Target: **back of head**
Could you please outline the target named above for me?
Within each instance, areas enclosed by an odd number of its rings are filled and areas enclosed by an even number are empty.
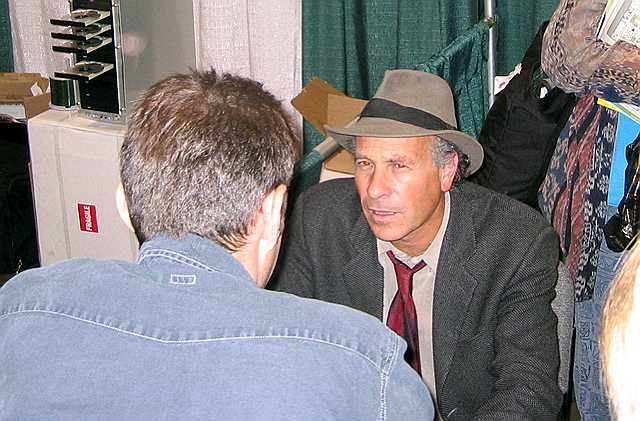
[[[636,243],[628,255],[609,292],[603,312],[601,344],[603,373],[612,407],[617,419],[621,421],[634,420],[640,417],[640,361],[637,357],[640,353],[640,285],[640,243]]]
[[[133,227],[141,243],[160,233],[176,237],[191,233],[210,239],[232,251],[242,246],[263,197],[272,189],[291,180],[295,160],[296,140],[287,117],[280,103],[257,82],[228,74],[219,74],[212,70],[172,76],[155,84],[144,93],[128,121],[128,128],[121,152],[121,177]]]

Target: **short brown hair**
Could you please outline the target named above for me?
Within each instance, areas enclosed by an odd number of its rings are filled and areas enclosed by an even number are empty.
[[[289,184],[293,172],[297,141],[289,121],[280,103],[258,83],[252,80],[212,70],[174,75],[156,83],[143,94],[137,106],[128,119],[128,128],[121,150],[121,176],[133,227],[140,242],[162,233],[175,237],[191,233],[210,239],[232,251],[242,246],[265,194],[280,184]]]

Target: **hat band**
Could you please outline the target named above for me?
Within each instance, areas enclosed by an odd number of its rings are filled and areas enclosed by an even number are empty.
[[[369,101],[360,114],[360,118],[365,117],[382,118],[389,119],[430,130],[457,130],[457,128],[447,123],[438,117],[434,115],[412,107],[407,107],[385,99],[379,98],[374,98]]]

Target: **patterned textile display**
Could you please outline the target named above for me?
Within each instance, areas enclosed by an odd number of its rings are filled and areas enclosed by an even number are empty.
[[[601,311],[608,286],[615,273],[616,253],[611,252],[603,240],[603,225],[607,218],[606,205],[612,157],[611,151],[617,123],[617,113],[594,105],[594,95],[612,101],[640,105],[640,49],[622,41],[610,46],[597,39],[598,25],[608,0],[562,0],[551,20],[544,39],[542,65],[552,82],[566,91],[586,95],[579,104],[561,136],[548,174],[539,196],[544,203],[543,211],[560,235],[562,247],[567,257],[567,263],[576,288],[575,324],[576,328],[574,379],[576,401],[582,421],[605,421],[610,419],[606,396],[601,380],[598,341]]]
[[[596,281],[592,299],[575,304],[575,325],[576,333],[573,377],[576,402],[579,409],[582,421],[606,421],[611,419],[604,385],[602,379],[601,373],[599,339],[603,305],[609,288],[615,277],[618,263],[624,254],[611,251],[607,246],[606,242],[602,241],[600,246]],[[607,219],[616,213],[616,207],[608,206]]]
[[[561,248],[565,256],[568,269],[575,284],[576,301],[589,300],[593,295],[597,269],[598,253],[603,236],[603,228],[606,216],[609,175],[617,121],[616,112],[597,105],[595,96],[585,96],[577,103],[567,124],[561,133],[546,177],[540,190],[539,205],[543,214],[551,222],[559,236]]]
[[[626,102],[640,106],[640,49],[625,42],[619,42],[611,46],[597,39],[597,34],[600,20],[608,0],[563,0],[553,16],[545,35],[543,47],[542,66],[552,82],[567,92],[595,95],[614,102]]]

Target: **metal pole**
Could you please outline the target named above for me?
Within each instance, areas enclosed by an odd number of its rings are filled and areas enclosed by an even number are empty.
[[[495,97],[494,92],[494,83],[496,72],[496,31],[495,0],[484,0],[485,18],[485,22],[489,25],[488,54],[487,72],[489,95],[489,107],[491,107],[494,102]]]

